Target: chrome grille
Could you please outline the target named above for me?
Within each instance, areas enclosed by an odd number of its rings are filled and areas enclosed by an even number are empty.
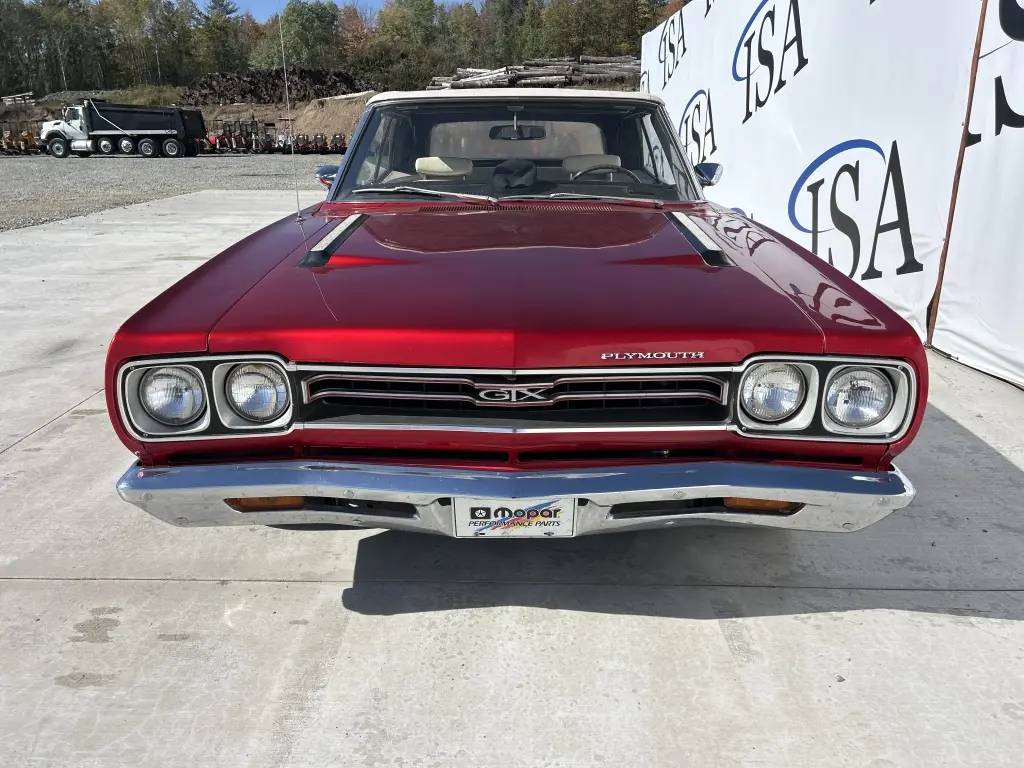
[[[301,376],[302,403],[308,419],[332,419],[355,416],[426,417],[434,416],[476,420],[493,419],[570,419],[579,423],[647,421],[720,422],[727,418],[730,381],[728,373],[669,372],[579,373],[508,374],[485,372],[404,371],[398,369],[385,371],[336,370],[330,371],[304,370]]]
[[[324,400],[416,402],[471,405],[483,408],[535,408],[555,406],[560,403],[585,402],[592,406],[612,402],[619,406],[629,401],[661,401],[700,400],[725,405],[728,399],[728,381],[710,376],[681,374],[655,375],[534,377],[530,376],[489,376],[481,377],[327,373],[304,378],[302,386],[305,404]]]

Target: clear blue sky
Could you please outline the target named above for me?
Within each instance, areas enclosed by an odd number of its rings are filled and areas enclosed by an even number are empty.
[[[249,11],[258,21],[263,21],[283,9],[288,0],[234,0],[242,12]],[[354,1],[356,5],[371,13],[375,13],[384,4],[385,0],[339,0],[339,4],[345,4],[350,1]],[[206,0],[198,0],[200,5],[205,5]],[[443,0],[450,5],[455,0]]]
[[[242,12],[250,11],[257,20],[263,21],[282,9],[288,0],[234,0]],[[378,10],[385,0],[356,0],[356,4],[371,12]],[[204,0],[199,0],[201,5],[205,5]]]

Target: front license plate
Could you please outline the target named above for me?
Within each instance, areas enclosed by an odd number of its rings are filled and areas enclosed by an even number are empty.
[[[511,538],[539,538],[570,537],[574,535],[576,508],[576,499],[548,498],[509,500],[504,499],[454,498],[456,536],[462,538],[504,537]]]

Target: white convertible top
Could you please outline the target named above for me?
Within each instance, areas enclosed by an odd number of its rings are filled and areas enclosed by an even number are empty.
[[[479,89],[452,89],[396,92],[384,92],[373,97],[367,102],[368,106],[386,102],[437,100],[447,100],[451,101],[481,99],[504,101],[538,98],[578,102],[592,100],[617,101],[629,100],[664,105],[664,100],[651,94],[632,91],[583,90],[560,88],[481,88]]]

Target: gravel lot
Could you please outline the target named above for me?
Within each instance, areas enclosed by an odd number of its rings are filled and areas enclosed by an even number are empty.
[[[271,190],[290,189],[297,178],[301,190],[321,189],[311,173],[317,165],[337,161],[330,155],[281,156],[275,155],[209,155],[182,159],[145,159],[137,157],[100,157],[57,159],[47,156],[0,158],[0,231],[24,227],[167,197],[209,189]]]

